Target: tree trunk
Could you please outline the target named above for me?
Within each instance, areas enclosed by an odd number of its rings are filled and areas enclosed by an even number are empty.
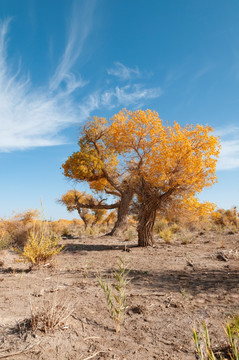
[[[119,235],[126,229],[127,225],[127,217],[129,213],[129,209],[133,196],[133,191],[131,190],[127,190],[122,196],[119,206],[117,210],[117,220],[112,230],[107,234],[105,235],[110,236]]]
[[[138,235],[138,246],[142,247],[151,246],[155,244],[154,238],[153,235],[153,229],[155,221],[156,215],[156,210],[153,209],[149,206],[144,206],[144,204],[142,204],[140,209],[139,216],[139,221],[137,229]]]

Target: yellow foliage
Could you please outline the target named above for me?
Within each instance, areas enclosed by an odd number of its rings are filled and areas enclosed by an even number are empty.
[[[165,214],[170,221],[175,221],[183,226],[198,227],[199,224],[203,225],[209,222],[211,218],[211,215],[214,210],[216,206],[215,204],[208,202],[204,202],[200,203],[196,197],[191,196],[191,197],[179,199],[175,201],[166,209]]]
[[[105,168],[113,177],[116,172],[117,164],[118,164],[117,155],[114,151],[106,146],[107,132],[107,126],[108,122],[103,118],[94,117],[93,120],[87,123],[82,132],[82,136],[79,141],[80,151],[73,153],[62,166],[65,176],[71,179],[82,181],[88,181],[92,190],[103,191],[106,186],[111,188],[111,185],[105,177]]]
[[[219,225],[225,227],[230,226],[228,227],[233,226],[237,227],[239,222],[238,223],[238,218],[236,210],[236,208],[230,210],[218,209],[218,210],[211,213],[211,220],[214,224]]]
[[[173,240],[174,234],[173,230],[169,227],[165,227],[164,229],[159,232],[159,236],[166,242],[169,243]]]
[[[65,205],[66,205],[68,211],[72,211],[77,210],[86,227],[90,225],[94,226],[96,224],[101,224],[104,220],[108,213],[106,209],[97,209],[92,208],[92,209],[81,207],[81,205],[87,205],[96,203],[92,195],[82,192],[82,193],[74,189],[75,190],[69,190],[66,194],[62,195],[61,199],[59,202]]]
[[[38,210],[28,210],[24,212],[19,213],[8,219],[0,219],[0,241],[7,245],[13,244],[18,246],[23,247],[27,240],[27,237],[31,228],[33,227],[34,222],[38,218],[39,214]]]
[[[164,125],[157,112],[150,110],[142,110],[130,111],[124,109],[111,118],[109,123],[106,119],[94,117],[85,127],[79,141],[80,151],[72,155],[62,166],[64,170],[64,175],[75,180],[88,182],[92,190],[99,192],[104,192],[120,198],[119,203],[126,192],[137,195],[139,214],[141,224],[152,222],[154,218],[152,214],[158,210],[164,213],[171,207],[187,209],[188,215],[191,210],[191,220],[196,217],[202,219],[208,218],[208,214],[212,209],[212,205],[208,203],[201,204],[195,199],[195,195],[216,182],[215,170],[220,148],[219,138],[213,135],[213,130],[210,126],[194,125],[188,125],[181,127],[176,121],[172,126]],[[144,232],[145,226],[139,226],[141,237],[140,244],[147,244],[144,240],[148,235]]]
[[[23,250],[15,249],[20,256],[22,262],[27,262],[33,265],[39,265],[46,262],[61,251],[64,245],[59,246],[59,241],[60,243],[61,238],[51,231],[47,222],[43,222],[38,226],[34,226],[30,232],[29,236],[28,236],[26,245],[25,245]]]
[[[128,168],[134,171],[135,175],[143,175],[148,183],[161,189],[162,193],[174,188],[174,194],[185,192],[190,196],[216,182],[215,169],[220,147],[219,143],[219,139],[211,134],[213,130],[210,126],[188,125],[182,128],[176,121],[173,126],[163,126],[162,122],[157,113],[150,110],[145,111],[139,110],[133,112],[131,111],[123,110],[112,118],[112,124],[109,130],[109,145],[115,150],[123,155],[127,154]],[[141,158],[140,168],[138,165]]]
[[[102,224],[106,224],[108,226],[114,223],[115,223],[116,219],[117,219],[117,215],[115,211],[111,211],[108,216],[107,216],[103,219]]]

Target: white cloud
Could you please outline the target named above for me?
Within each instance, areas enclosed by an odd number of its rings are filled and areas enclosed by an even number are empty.
[[[100,107],[100,97],[98,93],[93,93],[95,94],[90,94],[89,96],[84,99],[83,99],[82,103],[78,106],[80,111],[81,117],[85,119],[86,120],[91,114],[94,111]]]
[[[8,151],[39,146],[48,146],[62,143],[64,140],[57,135],[59,131],[73,123],[78,121],[78,117],[69,96],[62,97],[60,93],[53,95],[48,88],[35,89],[33,88],[29,77],[25,77],[21,75],[21,68],[14,74],[9,68],[9,59],[7,62],[7,41],[6,37],[9,24],[9,19],[0,24],[0,130],[1,134],[0,143],[0,151]]]
[[[86,119],[90,117],[92,112],[98,109],[106,108],[111,109],[128,106],[139,107],[143,106],[147,101],[147,100],[159,97],[162,93],[161,88],[145,88],[140,85],[134,85],[130,86],[128,85],[123,87],[116,87],[113,89],[107,90],[103,92],[98,91],[85,97],[82,101],[78,106],[80,113],[80,117]]]
[[[80,75],[76,76],[71,71],[72,66],[75,64],[81,53],[85,42],[90,32],[92,25],[92,18],[94,7],[95,2],[96,1],[93,0],[85,2],[85,7],[82,12],[79,6],[79,2],[75,2],[73,6],[71,23],[68,41],[67,45],[60,62],[57,68],[55,73],[50,80],[49,88],[53,91],[58,90],[60,85],[64,84],[66,88],[65,92],[69,94],[75,91],[77,88],[82,87],[87,83],[82,79]]]
[[[73,93],[78,87],[83,86],[83,82],[72,73],[71,68],[75,63],[82,50],[83,44],[89,33],[89,23],[85,27],[81,25],[82,32],[79,36],[79,43],[76,42],[78,31],[77,26],[74,19],[66,49],[57,69],[47,86],[39,88],[34,87],[29,76],[23,76],[20,65],[17,72],[12,72],[10,60],[7,57],[7,35],[10,19],[0,23],[0,131],[1,135],[0,140],[0,152],[26,149],[35,147],[61,145],[67,141],[60,134],[62,130],[73,124],[86,120],[96,110],[105,108],[110,109],[119,107],[134,106],[140,106],[147,104],[148,100],[156,98],[160,96],[162,92],[160,88],[147,88],[142,85],[137,84],[120,87],[118,86],[105,91],[99,90],[87,95],[76,104],[73,97]],[[87,11],[92,14],[92,7],[84,13],[85,18]],[[89,3],[94,5],[94,0]]]
[[[133,77],[139,77],[141,74],[138,68],[137,67],[133,68],[126,67],[126,66],[119,62],[115,62],[114,65],[115,65],[114,68],[108,69],[107,71],[108,75],[112,75],[117,77],[121,79],[122,80],[128,80],[132,78]]]
[[[220,136],[221,138],[221,149],[219,158],[217,166],[217,170],[226,170],[235,169],[239,168],[239,127],[235,126],[230,126],[232,127],[227,127],[223,129],[220,129],[216,131],[216,135]]]
[[[102,105],[107,107],[124,106],[132,105],[144,104],[146,100],[156,98],[162,94],[162,90],[159,88],[144,88],[142,85],[136,84],[134,85],[129,85],[122,87],[118,87],[118,86],[113,89],[106,91],[101,95],[101,99]]]

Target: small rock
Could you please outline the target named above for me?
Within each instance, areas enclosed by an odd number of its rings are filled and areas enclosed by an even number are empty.
[[[222,252],[219,252],[216,257],[218,257],[216,258],[220,261],[224,261],[227,262],[229,260],[227,255]]]
[[[194,267],[194,265],[191,260],[187,260],[187,265],[191,267]]]

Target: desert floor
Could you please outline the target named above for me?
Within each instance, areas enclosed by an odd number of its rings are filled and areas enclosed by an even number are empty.
[[[28,265],[17,262],[18,257],[13,251],[1,250],[0,259],[3,263],[0,269],[0,359],[7,358],[18,360],[38,359],[42,360],[57,359],[61,360],[74,359],[78,360],[98,359],[141,360],[152,359],[189,360],[196,359],[192,331],[193,327],[200,329],[202,323],[206,322],[215,348],[226,346],[226,337],[223,327],[231,316],[239,313],[239,234],[218,234],[214,232],[205,233],[195,234],[192,243],[184,244],[177,242],[168,245],[157,238],[156,248],[137,248],[137,241],[128,241],[114,237],[102,237],[63,239],[65,250],[57,258],[53,267],[47,265],[39,269],[28,271]],[[120,333],[115,332],[114,322],[110,317],[104,293],[100,287],[97,279],[100,275],[112,281],[113,270],[117,264],[119,256],[128,264],[130,282],[127,286],[127,307]],[[31,309],[36,313],[38,309],[46,308],[50,303],[55,309],[63,304],[63,309],[73,313],[53,333],[45,334],[38,330],[33,333],[29,330],[27,321],[30,317]]]

